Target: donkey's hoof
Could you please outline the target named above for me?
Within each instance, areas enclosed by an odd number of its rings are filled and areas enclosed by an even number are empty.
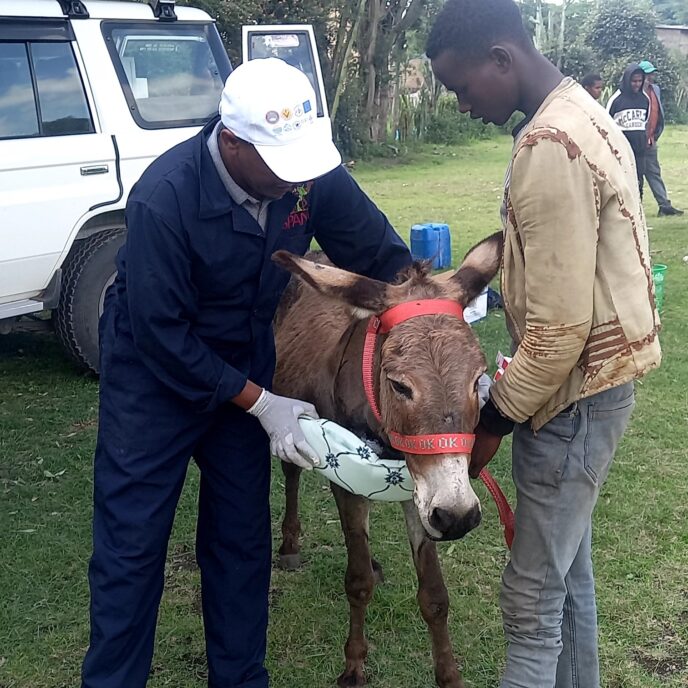
[[[341,688],[348,688],[361,686],[365,686],[367,682],[366,679],[365,674],[362,667],[357,667],[350,670],[346,670],[341,674],[337,680],[337,685]]]
[[[279,554],[279,564],[280,568],[289,571],[299,569],[302,565],[302,559],[300,553],[296,553],[292,554]]]

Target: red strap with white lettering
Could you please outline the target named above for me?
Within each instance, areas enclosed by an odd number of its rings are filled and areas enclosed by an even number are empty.
[[[391,431],[388,435],[391,446],[400,451],[412,454],[426,455],[439,454],[471,454],[475,441],[475,435],[469,434],[458,434],[412,435],[402,435]]]

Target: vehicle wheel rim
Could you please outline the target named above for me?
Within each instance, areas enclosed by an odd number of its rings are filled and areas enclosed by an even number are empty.
[[[115,281],[117,272],[115,270],[105,283],[101,292],[99,300],[98,309],[98,313],[99,317],[103,314],[104,304],[105,297],[107,290]]]

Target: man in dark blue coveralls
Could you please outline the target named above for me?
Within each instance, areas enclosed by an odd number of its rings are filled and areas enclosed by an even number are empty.
[[[108,293],[101,323],[101,378],[99,429],[95,460],[93,537],[94,549],[89,571],[91,594],[91,639],[83,667],[84,688],[142,688],[149,674],[169,535],[190,458],[194,458],[201,472],[196,553],[201,572],[209,687],[267,688],[269,679],[264,666],[271,554],[269,498],[270,448],[281,458],[307,468],[317,461],[297,425],[299,413],[316,414],[310,404],[270,394],[275,358],[271,320],[289,276],[270,261],[278,248],[304,254],[314,236],[336,265],[389,282],[412,258],[386,219],[342,167],[326,120],[315,118],[316,96],[306,76],[279,59],[249,61],[230,74],[222,96],[220,119],[210,122],[198,135],[165,153],[149,167],[132,191],[126,209],[128,240],[117,258],[118,279]]]

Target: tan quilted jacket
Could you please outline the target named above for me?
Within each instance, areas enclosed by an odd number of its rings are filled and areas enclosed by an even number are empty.
[[[503,414],[520,423],[530,419],[536,431],[557,413],[579,399],[636,379],[659,365],[661,357],[646,225],[640,201],[634,159],[628,142],[606,112],[572,79],[563,80],[516,139],[505,195],[506,209],[502,289],[508,326],[517,350],[504,376],[492,387],[492,400]]]

